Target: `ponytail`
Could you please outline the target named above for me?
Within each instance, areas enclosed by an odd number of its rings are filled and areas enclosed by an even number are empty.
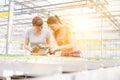
[[[59,23],[62,23],[60,19],[56,14],[55,16]]]

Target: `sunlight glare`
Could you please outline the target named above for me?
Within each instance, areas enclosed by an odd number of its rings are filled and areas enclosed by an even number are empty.
[[[85,32],[89,32],[91,29],[91,23],[90,19],[89,19],[85,17],[77,17],[79,18],[75,18],[73,21],[73,24],[75,28],[75,30]]]

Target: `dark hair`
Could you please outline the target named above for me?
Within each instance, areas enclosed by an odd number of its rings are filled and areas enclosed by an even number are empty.
[[[57,23],[61,23],[61,22],[60,18],[56,15],[54,16],[49,16],[47,20],[47,24],[52,24]]]
[[[32,21],[33,26],[41,26],[43,23],[43,21],[41,17],[37,16],[33,18]]]

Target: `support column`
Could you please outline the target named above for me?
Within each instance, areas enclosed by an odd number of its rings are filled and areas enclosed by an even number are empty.
[[[9,53],[9,49],[11,41],[12,28],[13,24],[13,19],[14,5],[14,0],[9,0],[9,10],[8,23],[7,32],[6,45],[6,52],[4,53],[8,54]]]

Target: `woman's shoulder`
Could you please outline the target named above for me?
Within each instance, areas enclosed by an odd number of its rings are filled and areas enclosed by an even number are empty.
[[[69,33],[70,32],[72,32],[72,29],[68,26],[64,26],[63,29],[63,31],[65,31]]]
[[[29,34],[31,33],[33,29],[31,28],[30,28],[26,30],[26,33]]]

